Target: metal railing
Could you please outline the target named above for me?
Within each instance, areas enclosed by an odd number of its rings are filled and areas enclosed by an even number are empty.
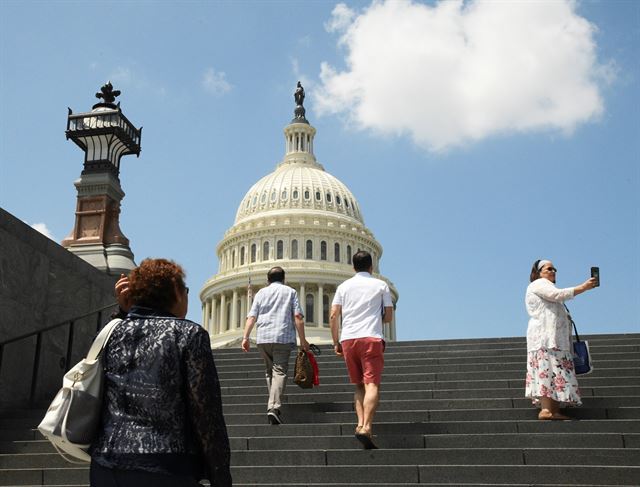
[[[66,347],[64,353],[65,359],[64,368],[65,372],[69,369],[72,364],[70,365],[73,348],[75,326],[77,321],[86,318],[96,315],[95,328],[96,334],[103,326],[103,312],[117,306],[116,302],[111,304],[67,320],[0,342],[0,376],[2,371],[3,357],[5,346],[15,342],[31,338],[35,336],[36,338],[34,354],[33,368],[29,393],[29,403],[34,404],[42,349],[42,342],[43,334],[68,325],[68,331]]]
[[[79,131],[108,128],[119,128],[130,138],[133,146],[139,146],[141,139],[141,129],[137,129],[118,108],[113,110],[109,110],[94,112],[73,114],[70,112],[68,116],[67,132],[71,133]]]

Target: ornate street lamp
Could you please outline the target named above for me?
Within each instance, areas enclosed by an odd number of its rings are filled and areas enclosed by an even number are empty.
[[[70,235],[61,242],[63,246],[99,269],[111,275],[126,273],[135,266],[134,257],[129,245],[129,240],[123,235],[119,225],[120,203],[125,194],[120,185],[120,161],[123,156],[131,154],[139,155],[142,128],[138,129],[123,115],[119,102],[115,104],[115,98],[120,95],[120,91],[114,90],[112,84],[108,81],[95,96],[103,101],[94,105],[91,112],[74,114],[69,108],[66,136],[82,149],[85,154],[84,166],[80,178],[74,183],[78,191],[75,224]]]

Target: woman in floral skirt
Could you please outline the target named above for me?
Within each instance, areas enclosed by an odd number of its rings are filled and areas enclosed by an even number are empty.
[[[525,304],[530,318],[527,331],[527,347],[528,355],[525,397],[531,398],[534,404],[541,408],[537,418],[541,420],[564,420],[571,419],[559,412],[561,407],[581,405],[581,399],[574,368],[571,346],[571,338],[572,330],[568,315],[563,303],[577,295],[595,287],[596,281],[593,277],[575,287],[560,289],[555,286],[557,271],[550,260],[536,260],[533,265],[530,276],[531,282],[526,291]]]

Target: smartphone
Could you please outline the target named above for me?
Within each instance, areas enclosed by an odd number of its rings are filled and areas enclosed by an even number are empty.
[[[600,286],[600,280],[599,271],[599,267],[591,267],[591,277],[596,279],[596,287]]]

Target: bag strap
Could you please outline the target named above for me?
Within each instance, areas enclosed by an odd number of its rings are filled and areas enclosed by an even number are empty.
[[[563,303],[564,308],[566,309],[568,318],[571,323],[573,326],[575,332],[576,338],[576,339],[579,343],[581,341],[578,333],[577,328],[574,321],[571,316],[571,315],[567,306]]]
[[[321,355],[321,350],[317,345],[313,344],[309,344],[309,353],[316,355]],[[301,346],[298,348],[299,352],[300,352],[304,351]]]
[[[59,447],[55,442],[51,441],[50,440],[50,444],[52,444],[58,454],[66,461],[70,463],[80,465],[84,465],[86,466],[91,461],[77,460],[68,454]]]
[[[102,329],[97,336],[93,342],[87,354],[86,359],[89,360],[96,360],[99,355],[107,342],[111,334],[114,330],[116,326],[124,320],[117,318],[112,320],[106,325]]]

